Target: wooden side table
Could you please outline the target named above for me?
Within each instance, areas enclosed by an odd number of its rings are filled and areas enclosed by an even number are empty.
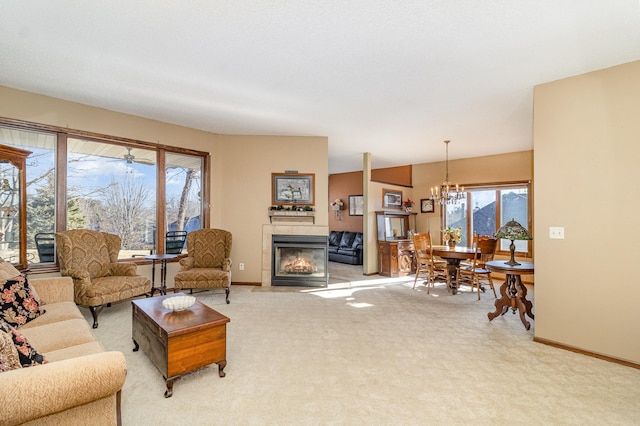
[[[166,295],[166,266],[167,260],[176,258],[178,256],[174,254],[154,254],[150,255],[145,255],[143,259],[152,260],[152,284],[151,295],[152,297],[155,291],[159,291],[161,295]],[[160,287],[158,288],[155,287],[155,267],[157,261],[160,261],[161,266],[160,275]]]
[[[518,310],[522,322],[528,331],[531,325],[529,321],[525,318],[525,314],[533,320],[534,316],[532,309],[532,302],[526,298],[527,292],[527,288],[522,284],[521,275],[530,275],[534,273],[534,264],[529,262],[522,262],[518,265],[511,266],[506,264],[503,260],[486,262],[486,268],[492,272],[504,273],[506,276],[505,282],[500,287],[501,298],[495,301],[496,310],[488,315],[489,321],[500,315],[504,315],[510,307],[515,315],[516,310]]]

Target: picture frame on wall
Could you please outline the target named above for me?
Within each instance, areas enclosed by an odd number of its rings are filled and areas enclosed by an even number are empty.
[[[401,190],[397,190],[382,188],[382,207],[384,208],[401,210],[402,208],[403,193]]]
[[[292,204],[303,205],[315,205],[315,174],[272,173],[272,205]]]
[[[349,205],[349,216],[363,216],[364,210],[364,200],[363,195],[351,195],[348,197]]]
[[[435,211],[434,200],[430,199],[421,199],[420,201],[421,209],[421,213],[431,213]]]

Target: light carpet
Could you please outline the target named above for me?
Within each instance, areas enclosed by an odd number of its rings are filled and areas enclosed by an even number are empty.
[[[193,425],[469,425],[631,425],[640,422],[640,370],[532,342],[534,330],[525,330],[517,315],[508,313],[489,322],[486,314],[494,310],[494,294],[484,293],[480,302],[475,293],[448,294],[443,283],[428,295],[424,286],[412,291],[413,277],[392,280],[373,277],[359,281],[347,281],[334,274],[329,288],[265,288],[245,286],[232,286],[230,305],[224,304],[224,294],[213,291],[198,293],[197,299],[231,318],[227,331],[227,357],[226,378],[219,378],[216,364],[199,370],[176,381],[172,398],[164,398],[165,382],[143,352],[132,352],[130,302],[120,303],[103,310],[96,336],[108,350],[121,350],[126,356],[128,373],[122,396],[124,425],[188,424]],[[82,309],[89,321],[88,310]]]

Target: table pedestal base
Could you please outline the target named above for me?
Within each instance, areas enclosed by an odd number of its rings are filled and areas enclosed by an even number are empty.
[[[461,260],[456,258],[447,258],[447,270],[449,278],[450,286],[452,295],[456,295],[458,288],[457,277],[457,273]]]
[[[519,274],[506,274],[506,279],[500,288],[501,298],[495,301],[496,310],[488,315],[489,321],[500,315],[503,315],[511,308],[514,315],[518,310],[521,321],[528,331],[531,325],[529,321],[526,319],[525,314],[533,320],[535,315],[532,312],[532,302],[526,299],[527,292],[527,288],[523,285]]]

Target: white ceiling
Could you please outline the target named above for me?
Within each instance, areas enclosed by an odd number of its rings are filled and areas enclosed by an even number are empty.
[[[0,10],[0,85],[12,87],[113,110],[218,133],[233,134],[328,136],[330,174],[362,169],[362,152],[371,152],[373,168],[444,160],[444,140],[450,138],[449,157],[453,159],[532,149],[532,93],[535,85],[640,59],[640,13],[638,0],[315,0],[113,0],[98,2],[79,0],[3,1]]]

